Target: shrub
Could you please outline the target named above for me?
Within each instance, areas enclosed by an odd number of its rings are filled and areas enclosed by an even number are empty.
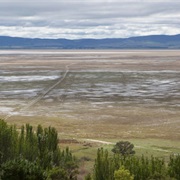
[[[124,156],[126,155],[130,155],[135,154],[135,153],[134,149],[133,151],[134,145],[128,141],[121,141],[117,142],[112,150],[112,152],[120,154]]]

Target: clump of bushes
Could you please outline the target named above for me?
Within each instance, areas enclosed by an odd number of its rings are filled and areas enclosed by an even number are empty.
[[[101,148],[102,149],[98,149],[93,172],[90,176],[90,174],[87,175],[86,180],[141,180],[155,180],[153,179],[162,180],[179,180],[180,178],[180,155],[171,155],[170,158],[169,163],[165,163],[164,159],[151,156],[151,158],[145,157],[143,155],[140,157],[136,156],[131,153],[122,155],[119,151],[112,156],[111,154],[110,156],[108,151]]]
[[[2,120],[0,120],[0,179],[5,180],[23,179],[28,180],[59,179],[67,180],[70,179],[77,179],[78,169],[77,161],[75,157],[71,153],[68,148],[62,151],[58,145],[58,134],[55,128],[50,127],[48,128],[43,128],[39,125],[35,131],[33,127],[28,124],[26,126],[22,126],[20,132],[19,132],[15,126],[11,126]]]

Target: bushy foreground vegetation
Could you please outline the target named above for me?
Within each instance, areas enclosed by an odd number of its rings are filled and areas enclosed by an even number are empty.
[[[102,149],[98,149],[97,156],[96,160],[95,161],[94,170],[91,176],[90,173],[86,178],[86,180],[140,180],[155,180],[153,179],[162,180],[173,180],[175,179],[180,180],[180,157],[179,155],[175,156],[175,155],[170,156],[170,160],[169,163],[165,163],[164,159],[158,158],[153,157],[149,158],[143,156],[139,157],[131,155],[128,155],[124,156],[118,153],[115,153],[114,156],[110,156],[108,151],[101,148]]]
[[[72,155],[68,148],[62,152],[58,146],[58,136],[57,131],[53,128],[49,127],[44,129],[39,125],[34,132],[33,127],[27,124],[26,126],[22,126],[19,133],[15,126],[11,126],[7,125],[4,121],[0,120],[0,180],[27,180],[60,179],[64,180],[73,179],[77,179],[78,168],[76,159]]]
[[[39,125],[35,131],[32,126],[28,125],[21,127],[20,131],[17,130],[15,126],[10,126],[2,120],[0,120],[0,180],[77,180],[78,168],[77,160],[72,155],[68,148],[65,150],[60,150],[58,143],[58,135],[56,129],[51,127],[47,128],[43,128]],[[85,178],[87,180],[155,180],[180,180],[180,155],[171,155],[168,163],[161,158],[157,158],[153,157],[149,158],[143,156],[139,157],[135,155],[135,151],[133,149],[134,145],[126,141],[121,141],[116,143],[116,144],[112,150],[113,154],[102,148],[98,149],[92,174],[88,174]]]

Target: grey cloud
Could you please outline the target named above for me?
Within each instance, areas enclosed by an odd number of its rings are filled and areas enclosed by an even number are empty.
[[[179,25],[180,23],[180,1],[172,0],[122,0],[53,0],[49,1],[43,0],[22,1],[16,0],[0,0],[0,25],[1,35],[5,35],[33,37],[46,37],[59,38],[63,37],[70,38],[86,38],[91,37],[95,38],[110,37],[127,37],[137,35],[143,35],[156,33],[157,34],[171,34],[180,33]]]

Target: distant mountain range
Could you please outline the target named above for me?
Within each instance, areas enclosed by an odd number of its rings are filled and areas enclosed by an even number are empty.
[[[171,35],[173,36],[165,35],[156,35],[144,36],[125,38],[117,38],[95,39],[79,39],[75,40],[63,39],[47,39],[33,38],[35,39],[29,38],[12,37],[6,36],[0,36],[0,49],[180,49],[180,34],[178,35]]]

